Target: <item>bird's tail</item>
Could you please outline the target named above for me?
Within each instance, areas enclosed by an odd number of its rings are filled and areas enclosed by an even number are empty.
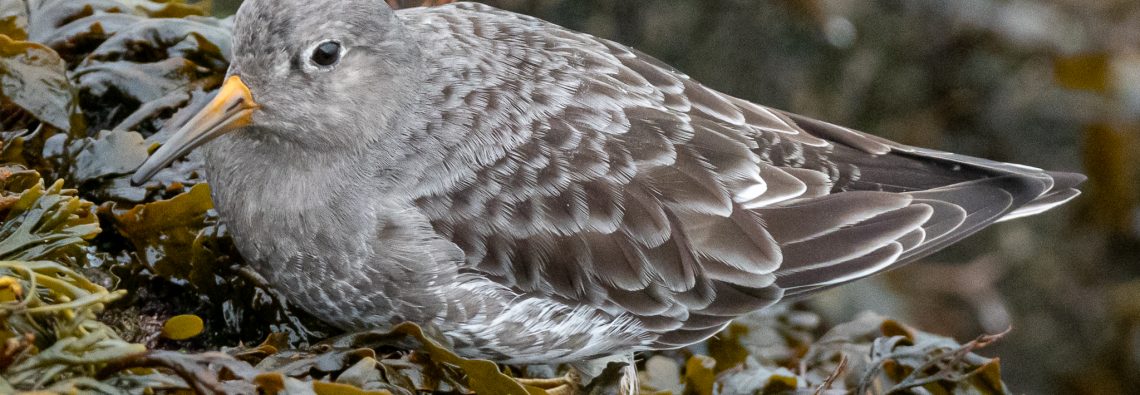
[[[933,150],[895,145],[894,150],[884,155],[873,155],[848,147],[839,147],[833,154],[839,162],[851,164],[860,174],[839,187],[846,193],[854,192],[879,196],[884,202],[892,196],[905,196],[911,198],[905,206],[892,209],[833,233],[836,237],[846,232],[848,240],[866,236],[876,223],[910,218],[902,224],[914,227],[912,232],[885,242],[880,250],[852,259],[804,268],[786,265],[777,272],[779,285],[785,289],[787,296],[801,295],[836,286],[879,272],[896,268],[931,254],[976,232],[993,223],[1041,213],[1071,200],[1081,193],[1075,188],[1086,179],[1082,174],[1051,172],[1026,166],[999,162]],[[819,244],[816,251],[835,247]]]
[[[1010,212],[1001,218],[998,222],[1014,219],[1026,217],[1044,212],[1061,205],[1079,196],[1081,193],[1076,187],[1083,183],[1088,177],[1078,173],[1056,172],[1045,172],[1053,180],[1053,186],[1048,190],[1035,199],[1024,205]]]
[[[1080,192],[1074,188],[1083,180],[1083,176],[1070,173],[1040,172],[1031,177],[1024,174],[1008,174],[967,181],[931,189],[905,193],[912,198],[907,208],[918,219],[925,217],[913,232],[890,243],[875,252],[856,258],[809,270],[779,270],[777,284],[785,290],[785,297],[810,294],[844,284],[877,273],[894,269],[927,256],[971,235],[993,223],[1040,213],[1064,203],[1078,196]],[[863,222],[869,224],[902,214],[901,208],[897,214],[885,213],[882,220],[873,218]],[[862,232],[854,228],[864,225],[857,224],[847,232],[855,235]]]

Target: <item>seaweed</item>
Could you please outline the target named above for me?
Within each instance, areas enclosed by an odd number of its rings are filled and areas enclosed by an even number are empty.
[[[94,236],[101,230],[91,210],[92,204],[75,197],[76,191],[63,189],[63,181],[57,181],[46,188],[36,172],[23,169],[6,167],[0,169],[0,184],[3,188],[6,215],[0,227],[0,259],[29,261],[40,260],[58,260],[65,259],[78,260],[82,258],[84,242]]]
[[[61,130],[71,131],[73,127],[82,127],[83,121],[78,113],[77,96],[68,79],[64,62],[54,51],[39,43],[15,40],[5,35],[0,35],[0,90],[3,94],[3,107],[15,106],[36,119]],[[3,127],[9,129],[28,126],[18,117],[6,117]]]
[[[0,331],[4,336],[0,365],[3,372],[0,390],[47,388],[61,393],[68,389],[100,387],[89,379],[101,365],[114,358],[143,351],[146,347],[122,341],[110,327],[96,319],[106,305],[122,297],[126,291],[111,291],[89,280],[74,268],[85,262],[86,242],[100,231],[90,203],[77,198],[74,190],[63,189],[60,180],[47,187],[33,170],[0,167],[0,183],[4,200],[4,221],[0,228],[0,283],[5,291],[0,298]]]
[[[57,136],[65,138],[78,133],[84,128],[84,119],[79,112],[77,94],[67,78],[65,64],[53,50],[38,43],[14,39],[6,34],[0,34],[0,132],[0,138],[3,142],[0,158],[9,163],[16,163],[51,172],[61,165],[45,153],[50,145],[48,141]],[[11,22],[4,30],[17,37],[25,36],[18,22]],[[23,21],[12,16],[12,20]]]
[[[835,326],[817,340],[812,334],[819,319],[813,313],[777,307],[772,311],[764,311],[738,321],[709,344],[709,356],[697,354],[688,356],[684,364],[684,374],[669,375],[683,378],[684,394],[747,393],[773,394],[796,391],[873,393],[877,394],[908,393],[920,386],[927,393],[1009,394],[1001,379],[999,360],[982,357],[973,352],[1001,338],[1002,334],[984,336],[962,345],[951,339],[920,331],[873,313],[863,313],[853,321]],[[665,364],[664,369],[679,369],[680,363]]]

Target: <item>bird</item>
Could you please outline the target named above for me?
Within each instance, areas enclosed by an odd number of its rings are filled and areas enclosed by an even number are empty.
[[[214,206],[246,262],[291,303],[344,330],[366,330],[407,322],[436,326],[459,355],[510,364],[575,364],[587,377],[602,361],[625,360],[636,352],[680,348],[712,337],[738,316],[891,269],[929,255],[993,223],[1043,212],[1077,197],[1083,175],[1045,170],[907,145],[725,94],[634,48],[527,16],[472,2],[396,10],[378,0],[278,0],[245,0],[234,17],[231,65],[217,95],[186,122],[168,126],[170,137],[131,177],[141,184],[173,161],[200,147]]]

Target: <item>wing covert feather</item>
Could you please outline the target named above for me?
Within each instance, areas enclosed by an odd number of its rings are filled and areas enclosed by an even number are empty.
[[[870,135],[726,96],[631,48],[534,20],[507,37],[493,33],[506,15],[490,7],[467,3],[416,12],[440,27],[437,59],[455,60],[439,78],[464,87],[438,93],[431,104],[443,114],[430,128],[467,135],[438,168],[445,176],[423,180],[417,202],[438,232],[454,241],[467,255],[466,266],[522,293],[545,296],[572,305],[590,305],[612,314],[634,316],[658,336],[653,347],[680,346],[708,337],[735,316],[768,306],[788,294],[800,294],[844,283],[922,257],[1036,201],[1023,214],[1050,207],[1074,196],[1077,177],[905,146]]]

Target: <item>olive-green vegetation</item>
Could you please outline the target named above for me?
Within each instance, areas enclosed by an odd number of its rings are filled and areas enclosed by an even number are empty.
[[[5,0],[0,7],[0,173],[0,393],[174,393],[407,394],[432,393],[535,394],[575,389],[593,393],[611,393],[617,384],[616,367],[583,387],[559,367],[508,367],[458,357],[432,329],[406,324],[364,333],[340,334],[303,312],[291,309],[251,269],[245,267],[212,207],[197,155],[181,160],[143,186],[132,186],[126,178],[166,136],[157,133],[164,124],[183,122],[220,84],[228,64],[230,20],[211,17],[204,7],[175,0]],[[744,319],[704,345],[643,356],[638,368],[644,390],[651,393],[712,394],[853,391],[860,393],[1007,393],[998,361],[973,353],[997,339],[988,335],[963,344],[872,314],[826,329],[817,313],[782,306]],[[1098,82],[1076,81],[1081,87]]]

